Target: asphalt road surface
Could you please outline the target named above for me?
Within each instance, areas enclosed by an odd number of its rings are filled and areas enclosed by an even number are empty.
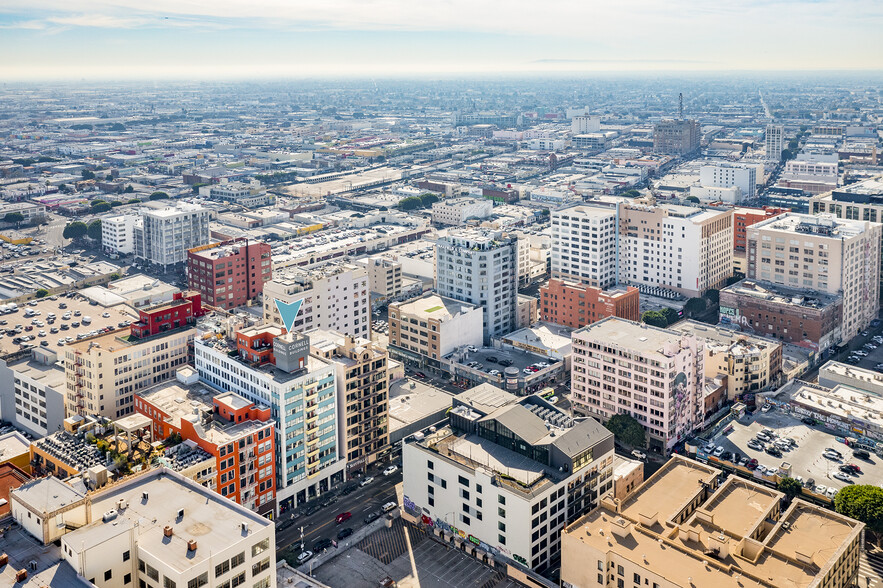
[[[339,496],[337,502],[320,510],[311,516],[300,516],[290,525],[280,531],[278,528],[290,513],[282,514],[277,522],[276,543],[278,551],[291,545],[301,543],[301,527],[303,527],[304,547],[308,550],[312,549],[314,542],[321,538],[337,540],[337,534],[341,529],[349,527],[355,530],[365,525],[364,519],[371,512],[380,512],[380,508],[385,502],[396,501],[395,486],[402,481],[402,473],[400,469],[395,473],[386,477],[379,473],[371,473],[374,477],[374,481],[345,496]],[[335,517],[342,512],[351,512],[353,517],[338,526],[335,522]]]

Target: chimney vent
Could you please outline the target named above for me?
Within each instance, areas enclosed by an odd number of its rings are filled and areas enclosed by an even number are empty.
[[[163,531],[165,537],[171,537],[173,534],[173,527],[169,526],[165,526]]]

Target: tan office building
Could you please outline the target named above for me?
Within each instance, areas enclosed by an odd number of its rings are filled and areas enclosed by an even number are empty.
[[[143,339],[139,339],[130,335],[129,329],[113,331],[69,344],[64,347],[67,396],[66,401],[66,415],[99,415],[114,419],[134,413],[134,393],[174,377],[177,368],[187,364],[192,351],[195,328],[181,328]]]
[[[706,378],[713,379],[726,374],[727,396],[730,400],[740,399],[743,394],[766,390],[778,383],[782,368],[782,345],[775,341],[687,319],[672,326],[672,330],[695,336],[705,341],[704,373]]]
[[[595,510],[562,530],[561,586],[567,588],[617,587],[676,588],[843,588],[857,583],[864,524],[796,498],[782,513],[782,493],[733,475],[721,484],[720,471],[680,456],[675,456],[623,501],[608,495]]]
[[[304,334],[310,339],[310,354],[323,360],[335,367],[338,407],[344,407],[345,413],[337,417],[339,446],[344,448],[348,478],[356,471],[363,471],[389,451],[389,433],[388,354],[386,349],[364,338],[355,338],[333,331],[315,329]]]
[[[748,256],[748,278],[770,282],[794,288],[842,295],[843,302],[842,340],[851,339],[874,320],[879,312],[881,239],[883,224],[868,221],[840,219],[828,214],[815,216],[792,213],[787,213],[755,224],[747,228]]]

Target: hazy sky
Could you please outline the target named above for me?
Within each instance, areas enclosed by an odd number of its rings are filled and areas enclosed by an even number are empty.
[[[138,77],[207,78],[230,77],[541,72],[683,70],[883,70],[879,47],[883,36],[883,0],[479,0],[0,0],[0,76],[4,79]]]

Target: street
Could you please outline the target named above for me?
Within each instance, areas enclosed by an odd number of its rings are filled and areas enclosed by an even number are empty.
[[[337,540],[337,534],[341,529],[349,527],[355,530],[365,525],[365,517],[371,512],[380,513],[380,508],[385,502],[396,501],[395,486],[402,481],[402,472],[400,468],[396,473],[385,477],[378,471],[370,470],[369,475],[374,475],[374,481],[364,487],[357,488],[354,492],[344,496],[338,496],[338,501],[309,516],[301,516],[295,520],[293,524],[281,530],[279,528],[291,513],[283,513],[277,521],[276,541],[277,551],[292,546],[295,551],[299,551],[299,546],[293,545],[300,542],[302,526],[305,549],[311,550],[315,541],[322,538]],[[339,525],[335,525],[335,516],[345,512],[352,512],[352,518]],[[322,497],[327,498],[330,492]]]

